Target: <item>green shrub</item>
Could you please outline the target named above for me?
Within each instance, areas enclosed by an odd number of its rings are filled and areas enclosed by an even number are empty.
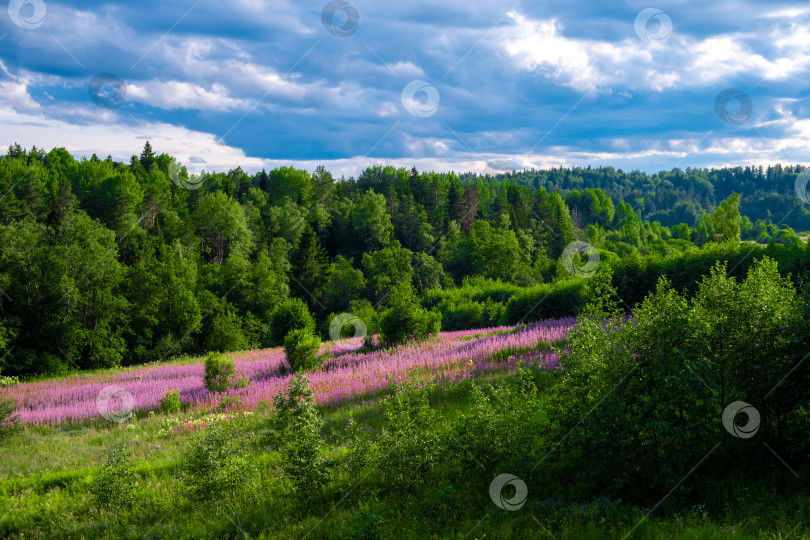
[[[109,450],[106,462],[94,477],[91,486],[91,492],[96,504],[107,507],[125,509],[132,504],[135,486],[137,477],[131,462],[131,455],[126,443],[121,443],[114,446]]]
[[[586,304],[585,289],[586,280],[582,279],[564,281],[528,288],[512,297],[506,305],[503,320],[504,324],[515,324],[519,322],[530,322],[553,318],[559,318],[571,316],[578,314]]]
[[[395,300],[390,308],[384,312],[380,318],[380,337],[383,342],[395,344],[402,343],[411,340],[421,340],[439,332],[441,328],[442,315],[437,311],[428,311],[423,308],[410,296],[404,296]]]
[[[20,418],[16,410],[16,405],[14,401],[0,398],[0,444],[2,444],[5,440],[10,438],[16,433],[22,429]]]
[[[316,367],[318,363],[318,352],[321,346],[321,340],[308,329],[293,329],[286,336],[284,342],[284,349],[286,358],[293,371],[300,372],[310,370]]]
[[[212,393],[220,393],[225,392],[229,389],[231,380],[235,371],[234,362],[220,353],[215,352],[208,355],[205,364],[204,386]]]
[[[725,407],[736,401],[748,402],[761,413],[761,428],[756,440],[787,449],[806,438],[806,426],[797,420],[807,396],[802,378],[786,379],[766,404],[763,399],[797,363],[791,332],[800,318],[796,294],[786,279],[779,276],[774,262],[766,259],[753,265],[743,281],[727,276],[725,265],[717,264],[699,285],[696,295],[691,299],[678,292],[662,277],[653,293],[637,306],[629,319],[619,315],[606,319],[607,311],[590,305],[569,337],[570,354],[561,357],[562,377],[553,390],[552,409],[559,420],[557,437],[568,437],[558,451],[576,457],[575,483],[599,493],[643,499],[670,488],[718,442],[730,439],[720,420]],[[754,470],[758,458],[741,444],[724,445],[714,457],[742,469],[748,464]],[[713,482],[728,474],[726,468],[710,468],[690,486]]]
[[[409,382],[396,388],[393,395],[385,399],[384,406],[385,430],[376,438],[376,445],[380,452],[371,463],[383,484],[398,490],[413,488],[428,481],[441,456],[442,447],[437,429],[440,423],[438,413],[431,408],[427,396],[427,389],[418,389]]]
[[[182,407],[179,396],[179,390],[169,390],[164,395],[160,403],[160,407],[161,411],[167,414],[178,413]]]
[[[315,495],[326,482],[328,477],[321,451],[323,444],[320,433],[323,426],[323,420],[319,414],[315,405],[312,391],[306,378],[302,376],[294,376],[290,380],[286,389],[273,398],[275,414],[272,420],[272,426],[274,430],[274,443],[280,448],[285,473],[298,493],[302,495],[308,492]]]
[[[16,385],[20,383],[18,376],[0,376],[0,387],[7,387]]]
[[[256,470],[249,451],[249,442],[244,432],[224,422],[218,422],[207,428],[204,433],[194,439],[183,456],[181,468],[186,482],[191,491],[193,497],[199,500],[210,500],[219,498],[230,499],[252,488],[256,477]]]
[[[314,333],[316,328],[315,322],[308,310],[307,306],[302,300],[295,298],[291,298],[279,304],[272,312],[270,316],[270,338],[271,346],[280,346],[284,344],[284,339],[291,330],[298,329],[307,329]]]

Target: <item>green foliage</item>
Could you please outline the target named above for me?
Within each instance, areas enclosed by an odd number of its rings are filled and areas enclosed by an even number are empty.
[[[284,471],[299,496],[305,498],[316,498],[320,491],[327,481],[328,477],[321,451],[323,444],[321,437],[323,421],[316,408],[312,391],[306,377],[298,375],[291,378],[286,389],[273,398],[273,402],[275,414],[271,421],[271,426],[274,431],[273,441],[281,451]]]
[[[314,332],[316,327],[314,319],[311,316],[306,304],[302,300],[295,298],[291,298],[279,304],[272,312],[270,316],[270,341],[272,346],[279,346],[284,344],[285,337],[292,330],[300,330],[304,329]]]
[[[217,422],[210,426],[200,435],[192,441],[182,458],[182,469],[185,481],[195,499],[204,501],[218,499],[228,501],[243,493],[251,491],[255,484],[256,470],[249,448],[249,442],[244,432],[226,422]]]
[[[368,462],[384,485],[397,490],[410,490],[429,481],[440,460],[442,448],[438,426],[438,417],[436,412],[431,408],[427,398],[428,392],[426,388],[418,388],[411,384],[404,384],[395,388],[393,395],[385,399],[383,407],[386,428],[375,441],[380,452]]]
[[[167,414],[173,414],[181,411],[182,407],[179,396],[179,390],[168,390],[161,399],[160,406],[161,411]]]
[[[291,262],[294,274],[296,288],[303,289],[303,293],[311,306],[316,305],[315,299],[323,297],[323,290],[327,279],[328,257],[327,253],[322,246],[315,232],[310,226],[306,226],[299,240],[298,248],[292,253]]]
[[[327,270],[327,282],[325,286],[324,307],[330,313],[352,312],[349,308],[352,299],[359,298],[366,290],[366,280],[362,271],[354,269],[350,261],[339,255]]]
[[[429,311],[421,307],[415,299],[409,294],[403,294],[395,297],[390,308],[380,315],[380,337],[383,342],[394,344],[403,343],[410,340],[423,340],[439,332],[441,328],[442,314],[435,310]]]
[[[0,398],[0,444],[2,444],[23,428],[18,414],[16,410],[16,403],[12,400]]]
[[[205,359],[205,373],[203,381],[206,389],[212,393],[222,393],[227,391],[230,387],[233,376],[235,372],[235,367],[233,361],[218,352],[213,352]]]
[[[133,503],[137,477],[131,459],[131,452],[126,443],[115,444],[109,451],[105,463],[92,478],[91,492],[96,504],[123,512]]]
[[[318,352],[321,346],[321,339],[307,328],[289,330],[284,340],[284,350],[286,359],[290,366],[294,372],[301,372],[314,369],[318,364]]]
[[[12,350],[2,361],[3,373],[12,376],[65,374],[74,369],[95,369],[163,361],[179,355],[281,345],[292,327],[323,328],[329,314],[349,312],[361,317],[374,334],[378,310],[389,309],[395,297],[414,291],[424,306],[441,311],[446,329],[472,328],[507,321],[576,314],[585,303],[557,260],[573,239],[587,239],[614,269],[613,284],[629,308],[638,304],[664,274],[676,288],[694,291],[715,260],[728,260],[738,278],[748,269],[747,250],[776,258],[781,273],[797,275],[808,262],[807,250],[797,231],[810,230],[810,214],[792,188],[801,167],[674,169],[651,175],[608,167],[530,170],[492,176],[446,174],[385,166],[371,166],[356,178],[337,183],[323,167],[314,172],[285,167],[249,175],[239,168],[207,174],[197,189],[185,189],[171,180],[177,173],[176,160],[146,145],[124,163],[93,157],[76,161],[63,147],[46,152],[12,145],[0,164],[0,351]],[[527,289],[479,298],[447,291],[471,276],[495,278]],[[292,294],[307,304],[315,323],[295,321],[270,323],[273,311]],[[738,245],[738,237],[768,246]]]
[[[202,246],[208,261],[222,264],[231,254],[246,255],[252,247],[253,241],[253,235],[247,224],[247,220],[243,207],[235,200],[229,197],[225,193],[217,192],[203,197],[193,217],[197,233],[203,241]]]
[[[717,206],[712,214],[704,217],[704,222],[707,228],[708,240],[711,242],[723,243],[728,242],[737,242],[740,238],[742,219],[739,208],[741,194],[736,193],[731,195]]]
[[[462,470],[470,470],[482,466],[486,471],[495,473],[500,467],[512,468],[519,464],[532,462],[533,449],[541,447],[551,426],[547,407],[539,390],[535,376],[546,384],[553,374],[541,373],[535,367],[532,371],[519,369],[513,379],[500,384],[479,386],[470,385],[470,406],[460,418],[455,438],[450,440],[451,452],[456,455]]]
[[[394,289],[410,290],[413,276],[413,269],[411,265],[413,252],[397,245],[363,255],[363,267],[364,273],[368,278],[368,297],[377,305],[389,305]]]
[[[522,248],[517,235],[506,227],[493,228],[487,221],[478,221],[473,226],[471,233],[462,239],[457,246],[450,244],[444,250],[448,268],[459,282],[465,276],[471,275],[511,282],[529,278],[531,264],[530,251]]]
[[[726,406],[735,400],[755,403],[762,416],[762,438],[785,447],[801,438],[796,401],[762,401],[764,397],[795,364],[791,346],[791,328],[800,320],[795,292],[786,279],[780,278],[773,260],[765,259],[754,264],[742,282],[727,276],[725,267],[717,264],[702,282],[692,301],[675,291],[667,280],[661,278],[654,292],[633,310],[631,320],[619,315],[602,300],[586,311],[569,338],[570,353],[560,361],[565,368],[560,383],[554,387],[554,408],[560,413],[559,435],[573,429],[564,446],[581,466],[578,480],[585,487],[601,492],[622,493],[644,498],[676,483],[726,433],[718,420]],[[724,451],[727,460],[739,463],[752,458],[735,445]],[[803,392],[787,381],[785,390],[795,399]],[[704,483],[715,475],[706,474]]]
[[[546,284],[528,288],[513,296],[506,305],[502,321],[506,324],[516,324],[520,322],[530,322],[553,318],[559,318],[578,314],[584,307],[587,300],[585,280],[568,280],[552,284]]]

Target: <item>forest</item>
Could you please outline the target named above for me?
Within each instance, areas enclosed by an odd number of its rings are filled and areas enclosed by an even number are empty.
[[[63,148],[46,151],[12,145],[0,160],[0,332],[0,374],[19,377],[54,376],[82,370],[141,364],[210,351],[234,351],[280,345],[284,336],[274,336],[273,323],[295,298],[304,303],[322,338],[329,338],[329,325],[336,315],[347,312],[362,320],[369,335],[378,332],[387,312],[412,308],[430,314],[442,330],[460,330],[578,315],[592,294],[572,269],[598,265],[611,268],[614,283],[627,311],[640,302],[664,274],[680,288],[692,289],[717,260],[731,261],[735,275],[745,275],[755,252],[776,258],[781,273],[797,273],[804,263],[803,242],[794,231],[810,229],[810,213],[793,189],[801,167],[784,166],[661,172],[655,175],[604,168],[533,170],[488,176],[431,172],[385,166],[368,167],[357,178],[335,179],[323,166],[312,172],[286,167],[250,175],[241,169],[192,175],[170,155],[156,153],[148,142],[128,163],[95,157],[77,160]],[[565,249],[576,241],[585,247],[572,254]]]
[[[333,178],[325,168],[192,174],[169,155],[156,154],[148,142],[127,164],[98,158],[76,160],[62,147],[47,152],[11,146],[0,168],[0,537],[137,538],[640,538],[810,538],[807,484],[810,318],[810,253],[801,231],[806,217],[800,168],[671,171],[652,176],[606,169],[528,171],[483,177],[379,166],[366,169],[356,178]]]

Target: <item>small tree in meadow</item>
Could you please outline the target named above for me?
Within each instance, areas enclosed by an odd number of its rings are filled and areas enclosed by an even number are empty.
[[[273,398],[275,413],[272,422],[276,438],[275,442],[281,450],[285,474],[289,477],[299,494],[316,494],[328,479],[321,451],[323,444],[320,433],[323,426],[323,421],[315,406],[313,393],[306,378],[301,375],[291,378],[286,389]]]
[[[232,360],[217,352],[213,352],[208,357],[205,362],[204,386],[212,393],[220,393],[225,392],[229,389],[231,380],[235,372],[235,368]]]
[[[197,500],[210,500],[220,498],[231,499],[239,494],[249,490],[255,485],[256,468],[249,450],[249,441],[247,435],[237,428],[226,423],[215,423],[199,436],[193,439],[183,457],[181,467],[186,483]]]
[[[125,443],[121,443],[112,447],[108,453],[106,462],[97,473],[92,482],[91,491],[96,504],[109,507],[127,508],[132,502],[137,476],[131,461],[131,454]]]
[[[318,358],[317,354],[321,346],[321,339],[308,329],[294,329],[289,332],[285,338],[284,343],[285,356],[293,371],[300,372],[310,370],[316,367],[318,363]]]

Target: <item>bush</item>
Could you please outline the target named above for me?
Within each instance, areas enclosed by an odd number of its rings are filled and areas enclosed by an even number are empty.
[[[108,453],[106,462],[92,481],[91,492],[96,503],[101,506],[122,508],[126,509],[132,504],[135,484],[137,478],[131,460],[131,456],[126,443],[121,443],[112,447]]]
[[[17,432],[22,429],[22,427],[18,413],[16,411],[16,403],[12,400],[0,399],[0,444],[11,437]]]
[[[570,354],[561,357],[562,373],[560,383],[554,387],[552,408],[560,419],[555,437],[568,437],[560,449],[576,459],[575,482],[590,490],[613,495],[619,492],[643,500],[669,488],[704,457],[708,448],[729,436],[720,421],[725,407],[736,401],[751,403],[761,415],[761,429],[756,438],[785,449],[786,459],[799,459],[788,452],[792,444],[806,440],[806,426],[797,421],[805,394],[800,377],[785,380],[767,403],[763,399],[797,363],[790,329],[799,322],[799,302],[787,279],[779,277],[774,261],[756,262],[742,282],[726,275],[725,265],[717,264],[699,285],[695,298],[689,299],[675,290],[663,277],[654,292],[632,310],[632,318],[607,314],[606,310],[589,307],[569,337]],[[718,451],[716,459],[743,469],[748,463],[754,471],[759,454],[739,445],[730,445]],[[709,466],[700,480],[705,486],[730,472],[726,468]]]
[[[20,383],[18,376],[0,376],[0,387],[7,387],[16,385]]]
[[[280,393],[273,398],[275,413],[271,424],[275,432],[275,443],[279,446],[282,456],[284,470],[299,495],[308,492],[315,494],[326,482],[328,477],[321,454],[322,442],[320,432],[323,426],[323,420],[320,416],[314,403],[313,394],[307,379],[302,376],[296,376],[291,378],[285,391]]]
[[[524,291],[514,295],[508,302],[505,308],[503,323],[512,325],[521,322],[531,322],[554,318],[568,317],[578,314],[582,309],[587,301],[584,292],[586,280],[582,279],[572,280],[549,284],[545,284],[525,289]]]
[[[288,362],[293,371],[298,372],[310,370],[316,367],[318,363],[318,358],[317,354],[321,346],[321,340],[308,329],[293,329],[287,335],[284,340],[284,351]]]
[[[244,433],[224,422],[214,424],[207,428],[204,434],[194,439],[183,457],[182,468],[186,482],[195,498],[201,500],[210,500],[218,498],[231,498],[251,488],[257,473],[248,449],[249,443]]]
[[[423,308],[410,296],[405,296],[394,301],[393,305],[380,316],[380,336],[382,341],[393,344],[402,343],[411,340],[421,340],[439,332],[441,328],[442,315],[437,310],[428,311]]]
[[[212,393],[219,393],[226,392],[230,386],[230,381],[235,371],[234,362],[220,353],[214,352],[209,355],[205,362],[204,386]]]
[[[179,397],[179,390],[169,390],[164,395],[160,403],[160,408],[162,412],[169,414],[176,413],[180,411],[182,407]]]
[[[381,452],[372,462],[373,469],[377,472],[383,484],[397,490],[413,488],[428,481],[440,460],[442,447],[437,429],[440,423],[438,414],[431,407],[428,401],[428,390],[416,388],[412,383],[407,383],[394,389],[394,394],[386,398],[384,402],[385,428],[377,438],[376,445]]]
[[[296,329],[307,329],[311,332],[315,332],[316,327],[315,322],[308,310],[307,306],[302,300],[295,298],[291,298],[279,304],[273,311],[270,316],[270,338],[271,346],[280,346],[284,344],[285,338],[290,331]]]

